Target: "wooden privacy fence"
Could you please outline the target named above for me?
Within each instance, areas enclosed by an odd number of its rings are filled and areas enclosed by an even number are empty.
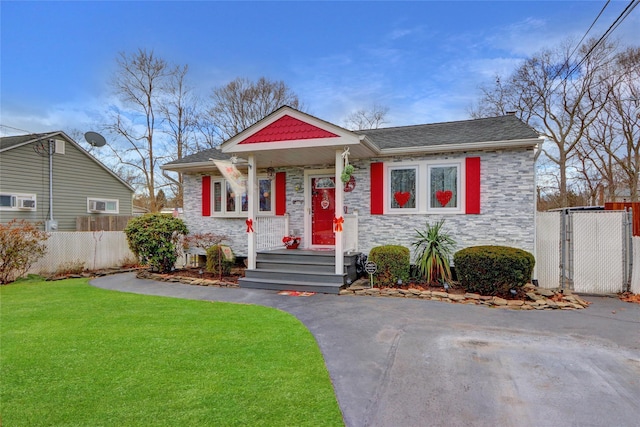
[[[47,254],[31,267],[28,273],[41,274],[50,274],[72,265],[83,265],[84,269],[95,270],[120,266],[126,261],[135,260],[135,256],[129,249],[125,234],[121,231],[96,231],[92,232],[52,232],[46,242]]]
[[[640,236],[640,202],[610,202],[605,204],[605,210],[631,210],[632,212],[633,236]]]

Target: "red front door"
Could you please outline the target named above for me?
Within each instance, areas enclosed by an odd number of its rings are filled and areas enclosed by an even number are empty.
[[[311,177],[312,188],[311,217],[312,245],[335,245],[335,235],[333,229],[333,220],[335,216],[335,178],[327,176],[325,177]]]

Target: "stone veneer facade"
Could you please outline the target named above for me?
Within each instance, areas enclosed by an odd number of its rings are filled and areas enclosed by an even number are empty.
[[[424,230],[426,222],[433,224],[444,217],[444,230],[450,234],[457,243],[456,250],[475,245],[503,245],[516,247],[534,253],[535,243],[535,162],[533,149],[519,149],[461,153],[438,154],[410,157],[390,157],[350,161],[355,168],[356,187],[351,193],[345,193],[344,203],[349,213],[358,212],[358,247],[361,252],[368,253],[372,247],[390,244],[402,245],[411,249],[411,243],[415,239],[416,229]],[[370,163],[375,162],[389,162],[432,160],[457,160],[477,156],[481,157],[481,214],[408,214],[370,215]],[[227,218],[205,217],[201,215],[201,174],[184,176],[184,219],[191,232],[210,232],[227,235],[235,253],[246,257],[247,251],[245,218]],[[287,210],[290,216],[290,230],[298,230],[302,235],[304,228],[304,191],[304,172],[302,168],[279,169],[286,172]],[[319,165],[309,169],[327,169],[330,165]]]

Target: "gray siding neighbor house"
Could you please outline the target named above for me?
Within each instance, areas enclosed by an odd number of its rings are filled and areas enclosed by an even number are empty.
[[[33,134],[0,138],[0,223],[7,223],[13,219],[22,219],[43,224],[42,228],[51,231],[76,231],[76,217],[115,215],[120,216],[131,216],[134,189],[62,131],[49,133]]]
[[[411,248],[417,229],[424,230],[426,222],[445,220],[444,228],[455,239],[458,249],[476,245],[493,244],[517,247],[533,253],[535,249],[536,186],[535,161],[540,135],[513,115],[473,120],[355,131],[350,131],[289,107],[282,107],[221,145],[164,165],[163,169],[182,173],[184,182],[184,218],[191,233],[213,232],[227,236],[227,241],[236,253],[247,257],[248,270],[240,286],[280,289],[300,288],[301,277],[288,275],[285,271],[294,269],[308,273],[306,282],[317,282],[309,290],[332,292],[352,279],[352,253],[367,253],[375,246],[393,244]],[[333,276],[311,275],[317,265],[330,262]],[[283,239],[286,235],[301,243],[295,251],[284,251]],[[325,257],[306,264],[300,259],[306,254]],[[316,284],[334,279],[338,284],[332,290]],[[280,258],[289,254],[290,264]]]

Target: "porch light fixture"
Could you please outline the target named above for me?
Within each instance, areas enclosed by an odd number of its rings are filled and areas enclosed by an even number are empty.
[[[275,174],[275,169],[272,167],[268,167],[267,170],[267,175],[270,180],[272,180],[274,178]]]

